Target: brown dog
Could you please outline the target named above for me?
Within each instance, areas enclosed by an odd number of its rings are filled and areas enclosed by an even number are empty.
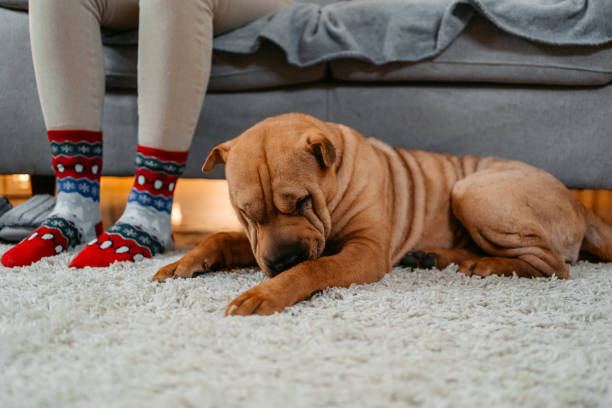
[[[272,314],[329,287],[373,282],[381,279],[398,262],[414,266],[443,268],[453,262],[459,265],[458,271],[467,275],[511,275],[515,272],[522,277],[569,277],[568,262],[577,261],[581,249],[608,261],[612,260],[612,228],[578,202],[560,182],[548,173],[520,162],[488,157],[452,156],[415,150],[394,149],[379,141],[366,138],[346,126],[324,122],[304,114],[288,114],[264,120],[234,139],[215,147],[204,163],[203,171],[210,171],[215,165],[225,163],[231,203],[244,227],[245,233],[219,233],[211,236],[176,262],[160,269],[152,280],[161,281],[173,277],[191,277],[196,273],[258,264],[270,279],[241,294],[227,306],[226,315]]]

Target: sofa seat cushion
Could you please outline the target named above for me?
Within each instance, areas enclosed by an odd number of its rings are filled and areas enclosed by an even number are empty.
[[[326,77],[326,63],[317,64],[304,69],[288,64],[285,59],[283,52],[278,48],[270,44],[266,44],[256,53],[252,55],[233,54],[214,51],[208,90],[214,92],[241,91],[261,89],[300,84],[319,81]],[[107,87],[118,89],[137,89],[137,48],[133,46],[104,46],[104,53]]]
[[[612,79],[612,44],[601,46],[555,46],[536,43],[505,33],[483,18],[476,15],[461,35],[440,54],[435,57],[417,62],[394,62],[378,66],[355,59],[345,59],[330,61],[333,78],[349,81],[414,81],[455,82],[482,82],[582,86],[608,84]]]
[[[8,8],[18,10],[27,11],[28,9],[28,0],[0,0],[0,7]]]

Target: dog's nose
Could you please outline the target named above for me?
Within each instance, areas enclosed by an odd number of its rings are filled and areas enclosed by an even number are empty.
[[[272,259],[265,259],[266,265],[270,271],[272,276],[273,277],[290,268],[308,259],[309,252],[308,248],[300,247],[286,252],[282,252],[278,254],[279,255]]]

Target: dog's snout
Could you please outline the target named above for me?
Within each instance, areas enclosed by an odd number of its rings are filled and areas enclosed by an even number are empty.
[[[309,251],[307,247],[301,246],[293,247],[283,251],[279,251],[274,257],[265,259],[265,262],[273,277],[286,270],[308,259],[309,257]]]

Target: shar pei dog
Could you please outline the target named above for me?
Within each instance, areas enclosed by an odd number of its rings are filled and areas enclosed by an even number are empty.
[[[347,126],[322,121],[304,114],[285,114],[259,122],[236,138],[216,146],[205,160],[203,172],[224,163],[231,204],[243,227],[244,232],[220,232],[209,237],[177,261],[160,269],[152,279],[187,278],[208,271],[258,265],[270,279],[241,294],[227,306],[226,315],[272,314],[309,297],[314,293],[329,287],[368,283],[380,280],[395,264],[442,268],[452,263],[458,264],[458,272],[469,276],[508,275],[569,278],[568,264],[577,261],[582,250],[606,261],[612,260],[612,228],[579,202],[561,182],[548,173],[525,163],[493,157],[457,156],[391,147],[380,141],[365,137]]]

